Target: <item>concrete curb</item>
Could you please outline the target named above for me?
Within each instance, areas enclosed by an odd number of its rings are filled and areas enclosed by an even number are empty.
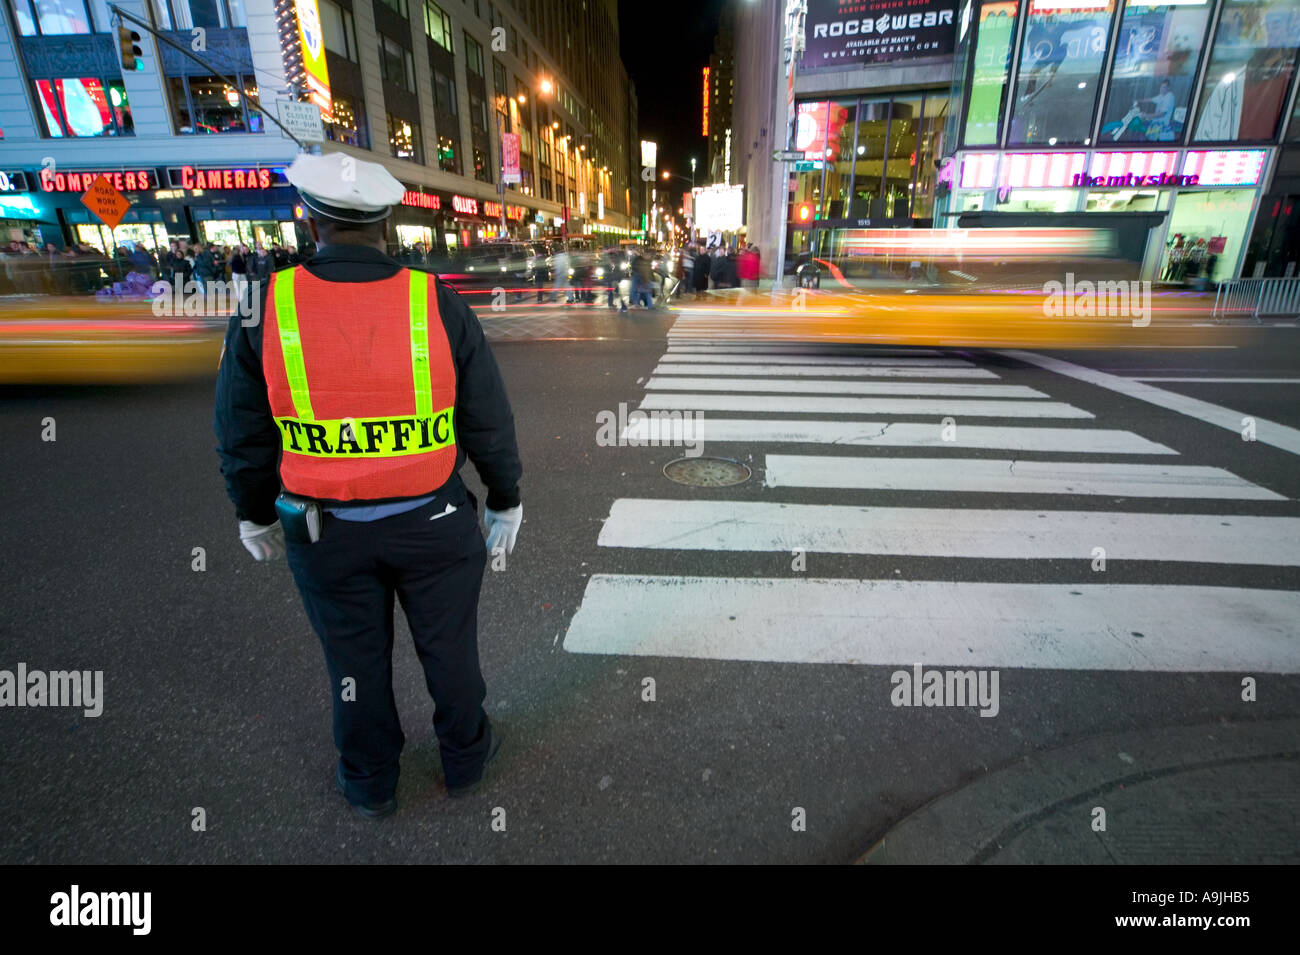
[[[885,836],[857,860],[857,864],[964,864],[996,861],[1012,842],[1034,827],[1067,820],[1071,831],[1087,836],[1091,806],[1099,800],[1113,799],[1127,787],[1132,791],[1146,784],[1193,791],[1203,771],[1271,759],[1300,757],[1300,718],[1271,721],[1220,723],[1189,727],[1172,727],[1096,737],[1065,747],[1034,754],[939,797],[894,825]],[[1292,831],[1278,835],[1294,847],[1300,839],[1300,833]],[[1089,861],[1083,858],[1042,858],[1034,862]],[[1121,843],[1125,835],[1111,830],[1106,837]],[[1202,832],[1202,839],[1213,839],[1214,833]]]

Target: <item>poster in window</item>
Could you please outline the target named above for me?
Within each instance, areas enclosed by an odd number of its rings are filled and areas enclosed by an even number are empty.
[[[808,0],[805,27],[805,51],[801,62],[804,69],[866,62],[879,63],[951,54],[954,49],[957,0]]]

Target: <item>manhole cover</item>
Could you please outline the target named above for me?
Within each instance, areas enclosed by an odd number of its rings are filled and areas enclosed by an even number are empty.
[[[751,470],[743,464],[728,458],[703,457],[681,458],[672,461],[664,466],[663,471],[666,477],[680,484],[698,487],[726,487],[743,483],[751,477]]]

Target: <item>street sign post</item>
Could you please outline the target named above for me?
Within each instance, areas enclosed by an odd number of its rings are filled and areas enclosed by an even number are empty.
[[[282,127],[281,131],[283,138],[295,138],[301,142],[323,142],[325,138],[320,106],[312,102],[299,102],[288,100],[277,100],[279,122]]]
[[[805,155],[803,150],[793,149],[795,150],[774,150],[772,154],[773,160],[777,162],[794,162],[803,160]]]

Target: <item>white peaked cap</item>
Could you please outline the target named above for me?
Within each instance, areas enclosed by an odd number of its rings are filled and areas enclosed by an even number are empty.
[[[362,223],[379,221],[389,216],[391,206],[400,203],[406,190],[382,165],[362,160],[348,154],[337,152],[325,155],[300,154],[285,172],[286,179],[297,188],[304,203],[317,215],[336,220]]]

